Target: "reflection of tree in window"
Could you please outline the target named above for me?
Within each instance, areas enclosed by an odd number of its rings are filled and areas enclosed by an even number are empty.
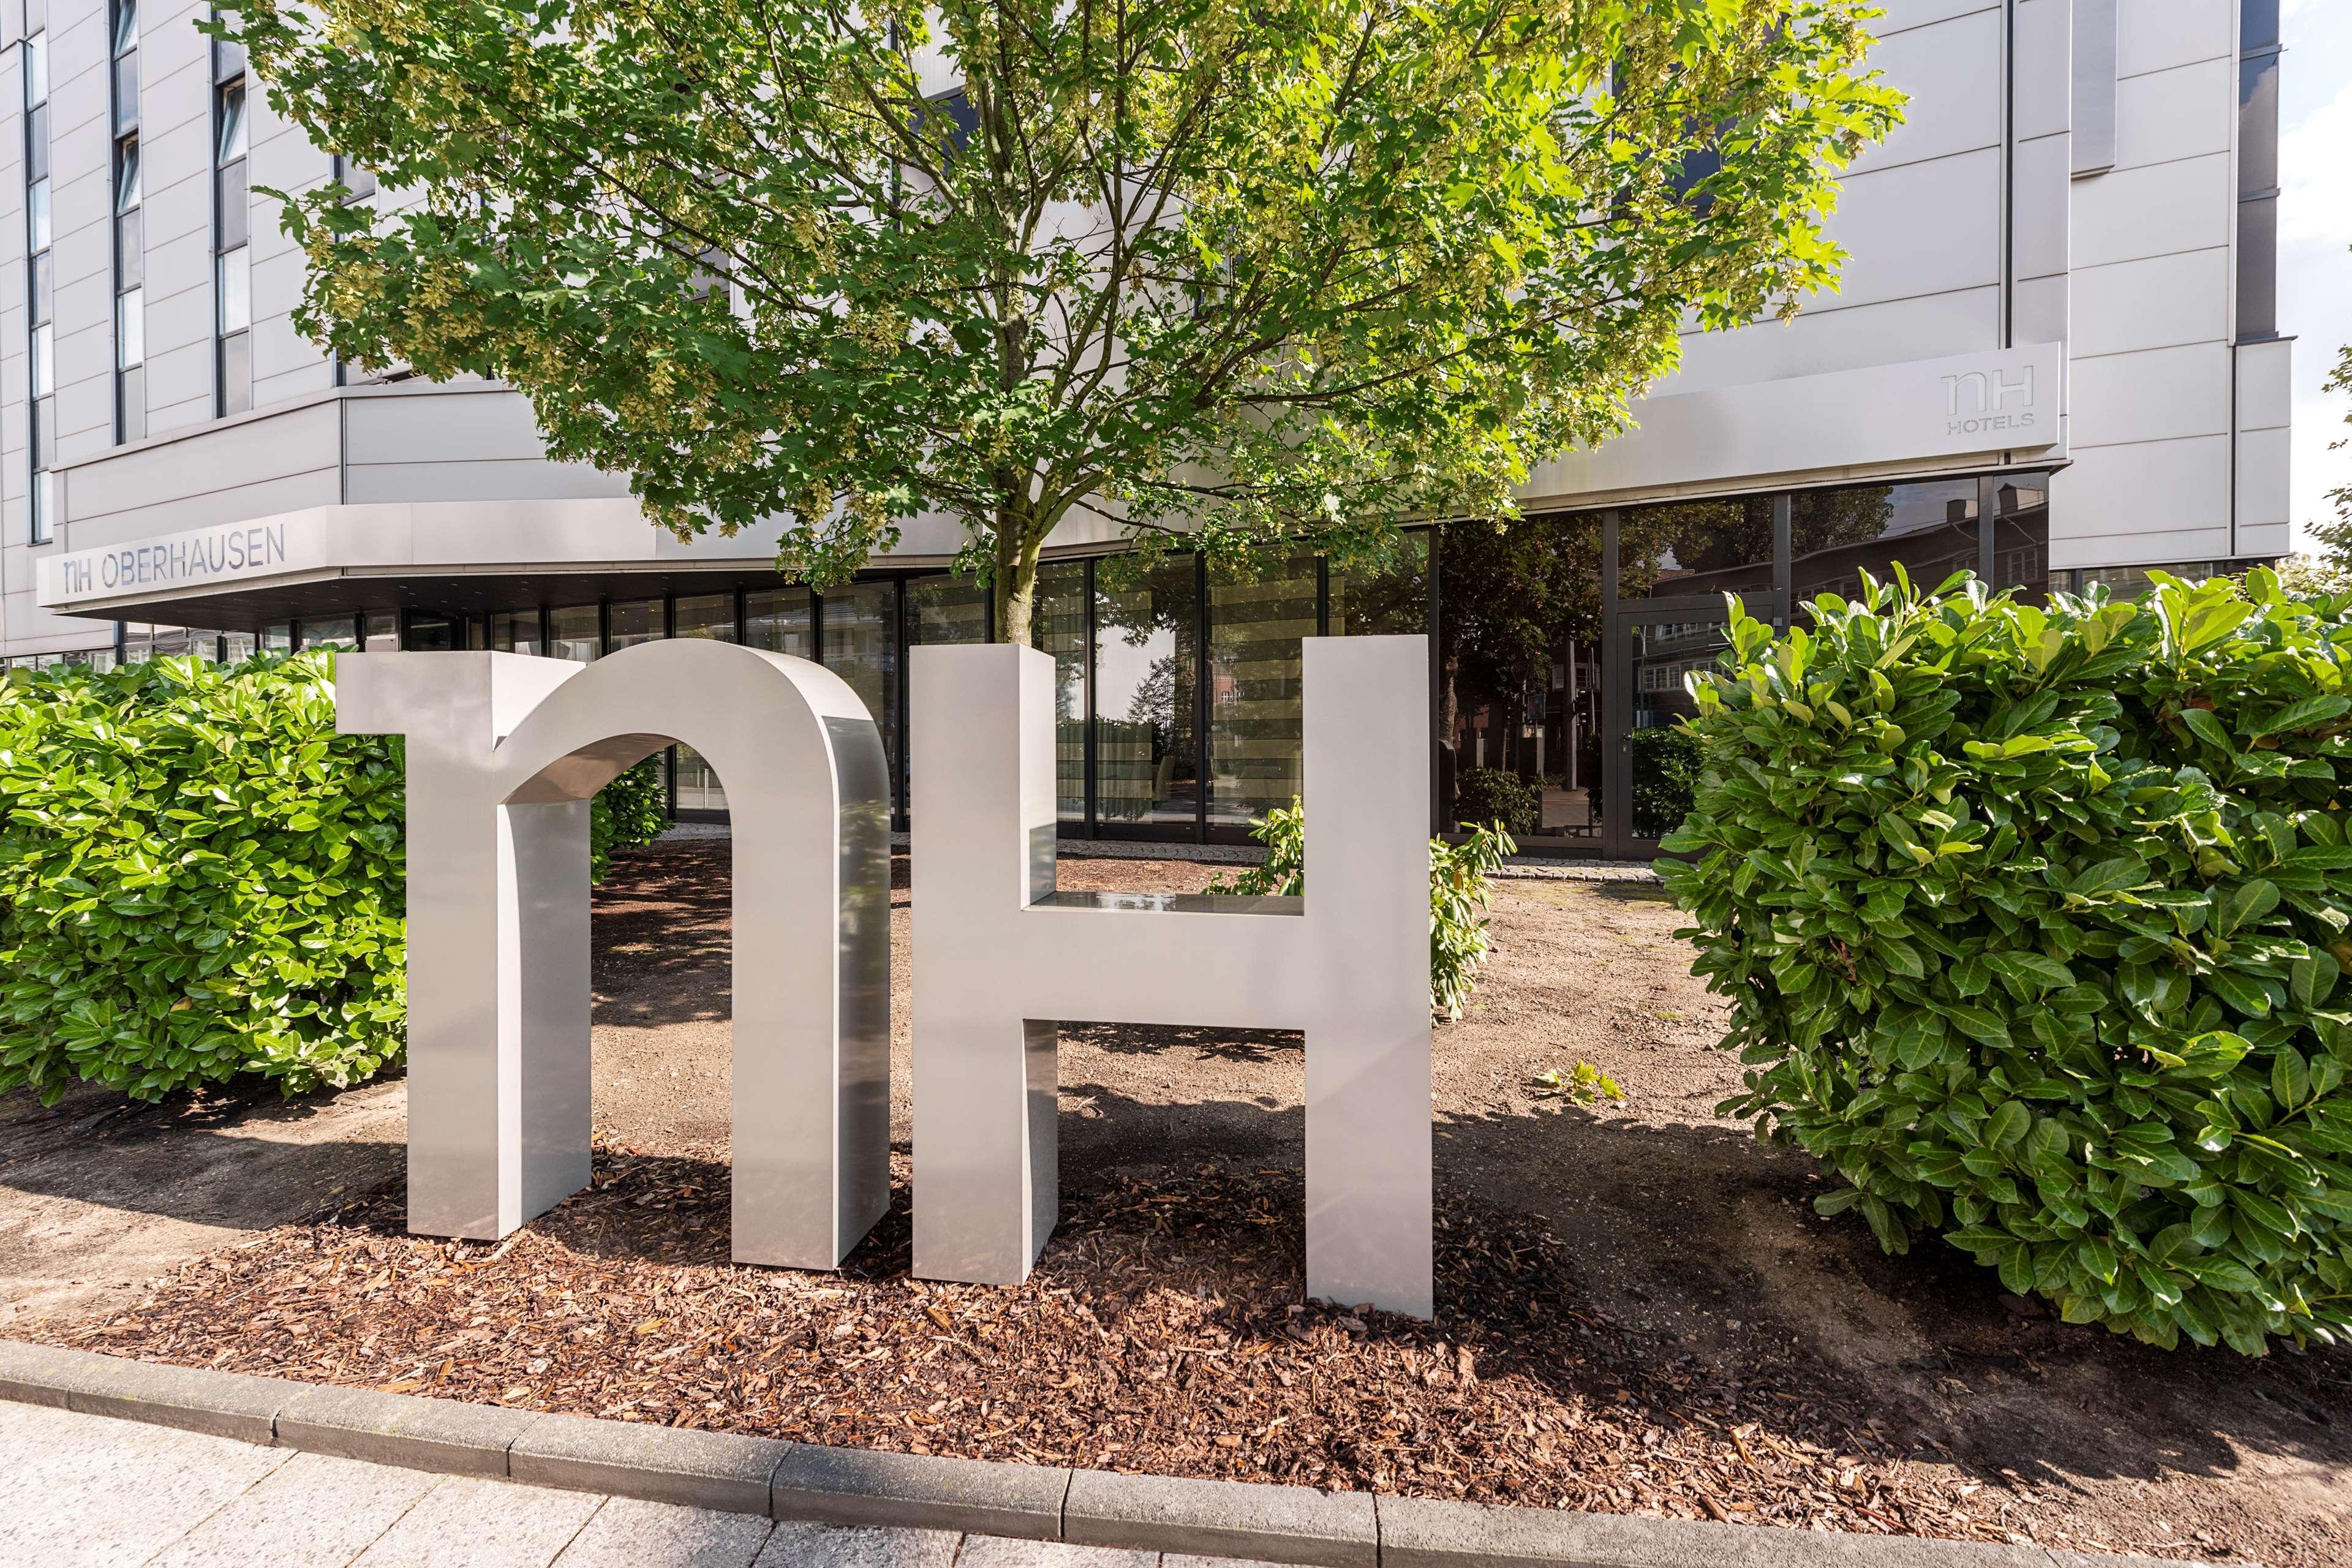
[[[1974,570],[1979,562],[1975,479],[1961,479],[1801,492],[1791,499],[1792,591],[1800,603],[1827,593],[1851,596],[1860,591],[1862,572],[1882,582],[1891,580],[1897,561],[1915,585],[1931,590],[1956,572]]]
[[[1761,496],[1686,501],[1625,509],[1620,522],[1621,598],[1636,598],[1732,593],[1751,594],[1770,589],[1773,537],[1769,501]]]

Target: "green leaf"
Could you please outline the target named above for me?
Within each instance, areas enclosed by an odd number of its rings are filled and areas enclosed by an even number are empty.
[[[2022,1139],[2032,1125],[2032,1112],[2024,1101],[2013,1100],[2001,1104],[1990,1117],[1984,1130],[1983,1140],[1986,1146],[1998,1149],[2009,1147]]]

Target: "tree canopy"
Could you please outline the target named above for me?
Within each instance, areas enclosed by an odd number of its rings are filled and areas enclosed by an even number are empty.
[[[787,519],[780,565],[823,585],[854,571],[917,512],[962,518],[968,563],[993,581],[1002,635],[1024,637],[1039,547],[1078,508],[1136,533],[1244,557],[1273,542],[1378,555],[1403,516],[1511,514],[1511,491],[1536,462],[1618,430],[1627,400],[1674,363],[1683,326],[1740,324],[1834,284],[1842,255],[1822,232],[1842,166],[1895,121],[1900,100],[1866,68],[1863,0],[958,0],[929,6],[798,0],[223,0],[273,107],[386,188],[382,209],[331,184],[289,198],[285,219],[310,262],[298,323],[352,363],[500,377],[530,395],[552,456],[629,475],[650,516],[685,537]]]

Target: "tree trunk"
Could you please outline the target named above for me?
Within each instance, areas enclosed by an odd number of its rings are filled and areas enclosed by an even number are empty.
[[[992,582],[996,640],[1024,645],[1034,645],[1033,617],[1042,537],[1038,537],[1027,508],[1001,510],[996,521]]]

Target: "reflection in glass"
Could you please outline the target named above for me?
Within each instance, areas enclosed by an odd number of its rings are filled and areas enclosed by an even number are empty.
[[[898,656],[896,581],[856,583],[827,592],[823,598],[823,664],[843,679],[862,700],[879,730],[895,797],[898,750],[896,718]]]
[[[1688,808],[1693,780],[1689,747],[1673,727],[1697,711],[1685,681],[1691,673],[1714,669],[1719,656],[1729,645],[1727,622],[1713,619],[1683,623],[1632,626],[1630,646],[1634,675],[1631,732],[1626,738],[1630,778],[1629,825],[1633,839],[1653,841],[1673,832]]]
[[[1086,808],[1086,662],[1087,567],[1082,562],[1042,564],[1038,574],[1032,613],[1033,644],[1055,659],[1057,816],[1066,821],[1084,822]]]
[[[410,650],[429,651],[448,651],[460,647],[462,627],[446,616],[415,615],[409,617],[405,644]],[[264,629],[265,647],[271,646],[268,640],[272,628]]]
[[[608,652],[616,652],[626,647],[659,639],[666,636],[663,600],[655,598],[646,600],[613,602],[608,610]]]
[[[2021,597],[2033,603],[2044,603],[2051,587],[2048,557],[2050,511],[2047,474],[2026,474],[2004,477],[1998,482],[1995,505],[1994,589],[2018,589]]]
[[[814,658],[810,593],[804,586],[749,592],[745,598],[745,641],[748,646],[803,658]]]
[[[1239,823],[1287,805],[1300,793],[1302,728],[1301,640],[1316,633],[1318,577],[1314,557],[1303,555],[1238,580],[1212,582],[1209,590],[1208,675],[1210,781],[1209,815],[1212,822]]]
[[[990,596],[987,587],[970,578],[949,574],[909,580],[906,584],[909,643],[916,645],[951,645],[985,643],[989,638]]]
[[[540,613],[535,609],[492,613],[489,618],[489,644],[492,650],[535,656],[541,652]]]
[[[332,647],[355,649],[359,645],[357,621],[351,616],[333,617],[305,618],[300,624],[300,647],[304,648]]]
[[[679,597],[674,602],[674,636],[732,642],[734,638],[734,602],[731,593]]]
[[[396,611],[372,611],[365,614],[363,625],[364,649],[371,652],[397,650],[400,646],[400,617]]]
[[[1826,592],[1850,597],[1859,593],[1864,570],[1881,582],[1892,581],[1894,565],[1898,560],[1916,588],[1931,591],[1956,572],[1974,571],[1979,563],[1977,480],[1963,479],[1900,485],[1859,487],[1797,493],[1791,502],[1791,585],[1795,601],[1802,605]]]
[[[1677,502],[1624,509],[1620,515],[1620,596],[1626,600],[1730,593],[1752,595],[1769,591],[1772,585],[1773,532],[1769,497],[1752,496]]]
[[[596,660],[601,651],[600,613],[595,604],[555,608],[549,613],[550,637],[548,652],[553,657],[584,664]]]
[[[1427,562],[1431,534],[1426,529],[1403,534],[1397,560],[1380,569],[1332,570],[1328,574],[1328,630],[1330,635],[1421,635],[1427,631],[1428,609]]]
[[[1190,823],[1196,819],[1199,795],[1196,722],[1198,592],[1193,558],[1178,557],[1128,570],[1117,588],[1098,583],[1097,603],[1095,731],[1098,822],[1103,824]]]

